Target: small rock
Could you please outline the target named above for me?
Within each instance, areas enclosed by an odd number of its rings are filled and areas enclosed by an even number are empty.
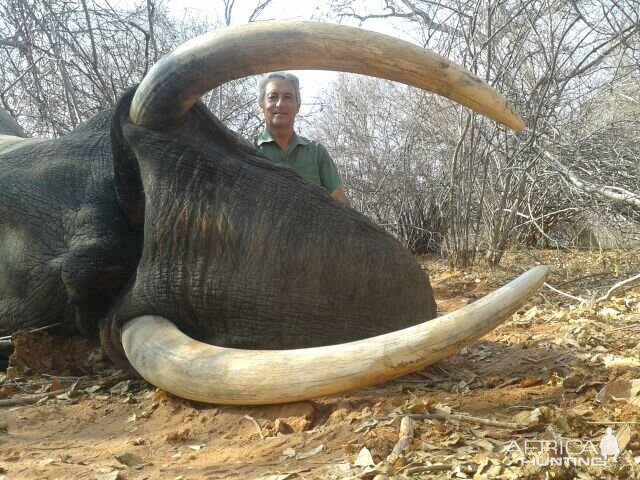
[[[131,467],[145,463],[139,456],[133,453],[127,452],[123,453],[115,456],[116,460],[125,465]]]
[[[287,434],[304,432],[310,430],[312,427],[312,421],[305,417],[289,417],[287,418],[280,418],[276,419],[275,423],[275,427],[277,431],[283,434]]]

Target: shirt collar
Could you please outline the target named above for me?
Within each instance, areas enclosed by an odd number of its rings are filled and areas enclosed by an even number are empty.
[[[256,142],[258,146],[262,145],[264,143],[275,142],[275,140],[271,133],[265,128],[257,137]],[[307,145],[311,142],[304,137],[297,135],[294,130],[290,145],[290,151],[298,144],[303,145]]]

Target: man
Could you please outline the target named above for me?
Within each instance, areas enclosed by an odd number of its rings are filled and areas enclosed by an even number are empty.
[[[258,83],[258,103],[264,117],[265,125],[263,132],[254,139],[255,146],[268,158],[275,164],[286,165],[292,168],[305,179],[325,188],[335,200],[350,207],[350,201],[346,195],[340,176],[334,163],[324,146],[296,134],[294,130],[295,119],[301,105],[301,101],[298,78],[294,75],[286,72],[273,72],[262,77]]]

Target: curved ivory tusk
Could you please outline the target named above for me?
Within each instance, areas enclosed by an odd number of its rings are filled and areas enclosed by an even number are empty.
[[[459,310],[421,324],[398,331],[350,343],[305,349],[272,351],[266,350],[243,350],[218,347],[196,341],[181,333],[173,323],[161,317],[145,316],[134,318],[125,325],[122,331],[122,343],[128,359],[137,372],[154,385],[183,398],[212,403],[231,404],[264,404],[299,401],[349,390],[385,381],[419,369],[451,355],[493,329],[505,320],[539,289],[548,272],[548,267],[540,266],[532,269],[491,294]]]
[[[130,111],[132,121],[139,126],[162,130],[181,126],[189,110],[206,92],[228,81],[256,74],[285,69],[314,69],[335,70],[363,74],[396,81],[431,91],[451,99],[516,131],[524,130],[524,122],[499,93],[472,73],[441,56],[400,39],[358,28],[315,22],[262,22],[224,29],[200,36],[184,44],[157,62],[145,77],[137,90]]]

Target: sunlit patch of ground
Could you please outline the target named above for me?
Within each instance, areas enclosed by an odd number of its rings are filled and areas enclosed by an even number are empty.
[[[9,479],[179,479],[214,479],[477,478],[640,478],[640,383],[640,295],[640,289],[621,291],[610,300],[594,303],[611,285],[640,272],[640,256],[636,254],[579,252],[535,251],[510,254],[495,272],[478,266],[467,272],[448,272],[445,262],[425,257],[441,314],[471,303],[530,267],[542,263],[551,265],[549,283],[566,293],[587,300],[585,304],[545,289],[500,328],[447,360],[399,380],[341,395],[288,405],[261,407],[220,407],[183,401],[111,369],[100,354],[82,343],[67,347],[62,358],[45,358],[58,346],[44,335],[25,340],[9,376],[0,376],[0,398],[37,400],[26,395],[40,392],[41,400],[37,404],[0,407],[0,476]],[[609,425],[622,453],[602,467],[592,460]],[[582,452],[564,453],[557,451],[569,443]],[[91,360],[77,361],[82,350]],[[29,371],[29,356],[38,364]],[[411,414],[412,423],[402,419]]]

